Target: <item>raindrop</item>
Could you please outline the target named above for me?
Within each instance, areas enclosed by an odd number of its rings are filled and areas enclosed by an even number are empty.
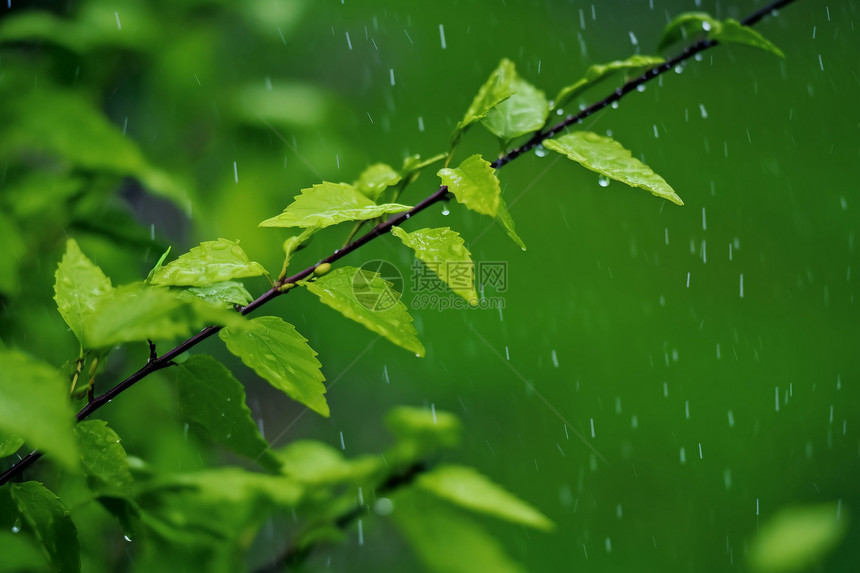
[[[739,285],[739,294],[740,298],[743,298],[744,296],[743,273],[740,274]]]
[[[636,90],[641,93],[647,90],[645,84],[641,84],[636,87]]]
[[[435,407],[435,403],[431,403],[431,414],[433,422],[433,424],[436,424],[437,422],[436,412]]]
[[[361,519],[360,518],[357,522],[358,530],[358,541],[359,545],[363,546],[364,542],[363,533],[363,524]]]
[[[122,30],[122,28],[119,15],[118,16],[118,11],[115,11],[115,16],[118,30]]]
[[[732,410],[729,410],[727,416],[728,414],[728,423],[730,427],[734,427],[735,423],[734,415]]]
[[[126,534],[124,534],[123,537],[125,541],[130,543],[133,541],[131,537],[130,537]]]
[[[345,450],[345,445],[344,436],[342,431],[339,432],[341,446],[342,450]]]
[[[390,68],[390,82],[391,86],[395,86],[395,81],[394,72],[393,68]]]
[[[450,214],[450,211],[447,206],[443,206],[443,208],[441,214],[444,216],[446,216]]]
[[[680,451],[680,463],[685,465],[686,461],[686,455],[685,448],[681,446]]]
[[[629,35],[631,42],[631,43],[633,46],[637,46],[638,44],[638,40],[635,35],[632,31],[629,31]]]
[[[610,182],[609,178],[606,177],[602,175],[601,174],[598,178],[598,183],[600,187],[604,187],[604,188],[609,186]]]
[[[509,347],[506,344],[505,348],[505,352],[506,358],[509,362],[510,358]]]
[[[443,50],[446,49],[446,42],[445,37],[444,28],[443,24],[440,24],[439,27],[441,43],[441,47]]]
[[[419,116],[418,119],[418,123],[419,131],[422,132],[424,131],[424,124],[423,117]]]
[[[702,458],[703,460],[702,444],[700,443],[698,443],[698,449],[700,461]]]
[[[349,50],[352,50],[352,46],[349,34],[348,32],[345,33],[348,46]]]
[[[610,105],[612,109],[618,109],[619,105],[618,101],[613,101]]]
[[[700,110],[701,116],[704,120],[708,118],[708,114],[706,109],[704,105],[703,104],[699,104],[699,108]]]
[[[387,365],[385,365],[383,369],[383,378],[387,384],[390,384],[389,374],[387,369]]]
[[[553,364],[555,368],[558,368],[559,366],[556,350],[554,348],[551,352],[551,359]]]
[[[606,537],[605,542],[606,553],[610,553],[612,549],[611,543],[611,539],[608,537]]]
[[[680,74],[683,72],[684,68],[683,64],[679,64],[674,67],[674,71],[676,74]]]
[[[591,436],[593,438],[595,438],[595,434],[594,419],[592,418],[590,418],[590,422]]]
[[[21,523],[21,517],[19,516],[15,521],[11,529],[12,533],[19,533],[21,530],[22,521]]]
[[[377,515],[384,516],[390,515],[393,512],[394,506],[393,502],[388,498],[379,498],[375,503],[373,507],[374,511]]]
[[[690,415],[689,400],[685,400],[685,418],[689,420],[690,419]]]
[[[545,157],[547,156],[549,152],[542,145],[538,145],[535,149],[535,154],[539,157]]]
[[[238,183],[238,177],[237,162],[235,161],[233,162],[234,172],[234,177],[235,183],[239,184]]]

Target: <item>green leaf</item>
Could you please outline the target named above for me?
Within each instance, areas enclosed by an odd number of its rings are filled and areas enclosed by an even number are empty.
[[[468,250],[459,234],[447,227],[432,229],[427,228],[408,233],[396,226],[391,229],[392,233],[415,252],[415,256],[420,260],[444,282],[448,285],[451,290],[462,297],[473,306],[478,304],[478,296],[475,290],[475,265]]]
[[[516,91],[513,82],[516,76],[514,64],[509,59],[502,59],[498,66],[491,74],[487,81],[482,85],[463,118],[457,125],[451,139],[456,143],[459,137],[469,126],[485,117],[496,105],[512,96]]]
[[[254,498],[262,497],[271,503],[285,507],[294,507],[302,497],[303,489],[293,479],[286,476],[264,474],[250,471],[237,467],[221,467],[188,473],[173,475],[155,483],[151,490],[163,489],[172,490],[178,487],[197,489],[200,496],[210,503],[236,503],[248,506]]]
[[[114,292],[110,280],[97,265],[84,255],[74,239],[68,239],[65,253],[59,264],[55,274],[54,297],[61,315],[81,343],[84,344],[84,324],[91,316],[97,303],[102,299]]]
[[[553,523],[539,511],[493,482],[473,468],[456,465],[442,465],[417,477],[416,485],[436,496],[467,509],[549,532],[554,528]]]
[[[613,139],[590,132],[574,132],[544,142],[544,147],[562,154],[586,168],[633,187],[638,187],[649,191],[654,195],[668,200],[683,206],[683,202],[663,178],[658,175],[649,167],[633,157],[630,152]]]
[[[389,187],[398,184],[401,180],[401,175],[387,164],[381,163],[377,163],[368,167],[360,174],[359,179],[353,184],[357,189],[371,201],[376,202],[381,194]]]
[[[284,263],[279,278],[286,276],[286,271],[294,253],[303,248],[307,245],[311,238],[319,229],[314,227],[305,228],[303,232],[298,235],[290,237],[283,242],[283,249],[285,253]]]
[[[69,468],[75,468],[78,464],[78,447],[73,435],[74,412],[69,401],[69,385],[54,368],[15,350],[0,350],[0,429],[18,435],[31,445],[50,454],[53,459]]]
[[[165,261],[172,249],[169,245],[168,247],[150,271],[147,276],[144,282],[148,284],[151,282],[153,275],[161,269]]]
[[[209,355],[196,355],[171,370],[174,376],[180,407],[187,418],[205,429],[210,438],[237,453],[259,462],[265,467],[277,471],[281,464],[269,448],[269,444],[260,433],[247,405],[244,388],[225,366]]]
[[[516,91],[511,97],[495,105],[482,120],[482,125],[501,140],[505,144],[515,138],[541,129],[544,125],[549,112],[549,106],[544,93],[516,75],[510,85]]]
[[[303,189],[302,194],[295,197],[293,202],[279,215],[261,222],[259,227],[312,227],[323,228],[343,222],[373,219],[385,214],[403,212],[412,208],[408,206],[399,204],[387,204],[377,205],[354,187],[344,183],[323,182],[308,189]]]
[[[500,196],[499,205],[497,212],[497,220],[507,234],[523,251],[527,250],[524,243],[515,230],[515,224],[507,208],[505,201]]]
[[[443,185],[447,186],[449,191],[453,193],[459,202],[474,211],[494,217],[497,215],[501,189],[494,170],[489,162],[485,161],[479,154],[471,156],[465,160],[456,169],[444,168],[438,171],[437,175],[442,179]]]
[[[363,325],[372,331],[382,335],[395,344],[423,357],[425,352],[424,348],[419,340],[406,306],[400,300],[400,294],[393,290],[390,283],[381,278],[380,274],[348,266],[335,269],[312,282],[302,281],[308,290],[319,297],[322,302],[338,311],[345,316]]]
[[[400,172],[401,179],[408,179],[412,181],[417,177],[421,170],[428,166],[448,158],[448,154],[442,153],[443,154],[438,154],[428,159],[422,160],[419,154],[411,155],[404,159]]]
[[[19,450],[24,443],[24,439],[14,433],[4,429],[0,429],[0,458],[12,455]]]
[[[266,316],[250,320],[248,327],[235,331],[231,327],[218,332],[229,350],[260,376],[295,400],[326,417],[330,416],[329,407],[324,396],[326,389],[323,383],[325,379],[320,370],[321,364],[316,358],[317,353],[306,343],[306,339],[295,330],[294,326],[277,317]]]
[[[603,64],[593,65],[589,67],[584,76],[575,82],[561,89],[555,99],[553,105],[554,110],[562,107],[588,89],[619,72],[636,72],[663,63],[664,59],[660,57],[640,55],[635,55],[625,60],[619,60]]]
[[[779,48],[766,39],[757,31],[733,19],[728,19],[720,21],[703,12],[690,12],[681,14],[666,26],[658,44],[658,49],[662,50],[675,43],[705,33],[709,40],[745,45],[760,49],[783,58],[784,54]]]
[[[265,83],[258,81],[235,90],[231,94],[227,105],[233,117],[252,125],[268,128],[272,125],[293,128],[315,129],[332,115],[334,101],[330,94],[316,85],[291,81],[280,81],[273,79]]]
[[[208,241],[202,243],[177,259],[153,272],[150,282],[155,285],[193,286],[202,287],[237,278],[259,276],[265,273],[265,269],[258,263],[250,261],[247,255],[237,242],[221,238],[216,241]]]
[[[23,518],[32,529],[41,543],[55,569],[62,573],[75,573],[80,571],[80,547],[75,526],[68,511],[56,496],[39,483],[31,481],[18,484],[11,484],[11,493]]]
[[[385,417],[385,424],[398,440],[391,457],[407,463],[419,460],[442,448],[451,448],[456,446],[461,442],[462,425],[459,419],[451,413],[439,410],[432,410],[403,406],[399,406],[390,410]]]
[[[237,313],[229,310],[218,308],[199,300],[182,300],[163,287],[149,287],[140,282],[119,287],[111,295],[100,300],[85,325],[85,348],[105,348],[123,343],[147,340],[170,340],[187,335],[207,324],[229,325],[238,330],[246,321]]]
[[[253,300],[253,296],[249,293],[242,283],[235,281],[225,281],[206,286],[196,287],[189,287],[181,290],[177,293],[177,297],[183,300],[191,300],[200,299],[210,304],[224,308],[230,308],[234,305],[239,305],[244,306]]]
[[[413,547],[429,571],[441,573],[467,573],[482,572],[505,573],[521,573],[525,570],[506,555],[500,542],[466,517],[441,504],[437,500],[418,491],[406,490],[398,492],[394,500],[392,518]]]
[[[80,448],[82,466],[88,478],[90,489],[97,493],[118,496],[128,495],[133,481],[126,458],[126,452],[120,444],[120,437],[103,420],[85,420],[74,426]]]
[[[276,453],[282,464],[282,472],[300,482],[317,486],[359,481],[378,471],[384,462],[377,456],[359,458],[355,460],[347,460],[340,451],[325,443],[313,440],[295,440]]]
[[[786,57],[782,51],[753,28],[743,25],[739,22],[733,19],[726,19],[715,29],[710,32],[710,38],[725,43],[731,43],[744,45],[759,49],[782,58]]]
[[[764,573],[783,573],[808,571],[843,540],[847,529],[848,520],[846,515],[840,515],[839,509],[836,503],[821,504],[792,507],[784,509],[768,520],[759,531],[750,546],[749,561],[752,570]]]

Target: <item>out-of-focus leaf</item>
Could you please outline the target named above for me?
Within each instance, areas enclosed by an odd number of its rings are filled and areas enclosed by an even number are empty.
[[[0,294],[15,295],[20,291],[19,268],[26,252],[26,246],[17,225],[12,219],[0,211],[0,242],[3,246],[3,255],[0,259]]]
[[[0,429],[0,458],[14,454],[24,443],[24,439],[12,432],[5,429]]]
[[[32,171],[4,182],[2,201],[6,210],[16,218],[23,219],[42,215],[47,211],[59,210],[64,208],[70,198],[78,194],[86,185],[85,178],[68,172],[40,171]]]
[[[384,190],[391,186],[398,184],[401,180],[401,175],[387,164],[381,163],[376,163],[368,167],[360,174],[359,179],[353,184],[360,192],[372,201],[376,202]]]
[[[440,154],[424,160],[421,159],[420,155],[416,154],[404,159],[403,164],[399,173],[400,173],[402,179],[408,179],[411,181],[417,177],[421,170],[428,166],[443,160],[447,157],[447,154]]]
[[[41,543],[55,569],[61,573],[75,573],[80,571],[80,547],[77,535],[77,530],[67,510],[56,496],[38,482],[31,481],[18,484],[11,484],[11,493],[22,517],[33,530]]]
[[[562,154],[586,168],[633,187],[638,187],[649,191],[654,195],[668,200],[682,206],[683,202],[663,178],[658,175],[649,167],[637,159],[633,158],[631,152],[613,139],[590,132],[574,132],[544,142],[544,147]]]
[[[526,250],[525,244],[516,232],[514,222],[507,208],[506,202],[500,196],[499,205],[497,212],[497,220],[510,238],[524,251]]]
[[[516,75],[511,83],[511,87],[515,92],[511,97],[495,105],[482,120],[482,125],[501,140],[504,144],[515,138],[542,129],[550,109],[544,93]]]
[[[109,279],[97,265],[84,255],[74,239],[67,239],[66,251],[55,272],[54,299],[57,303],[60,314],[82,344],[84,343],[84,324],[91,316],[98,302],[105,297],[110,295],[114,290]]]
[[[133,481],[126,458],[126,452],[120,444],[120,437],[103,420],[85,420],[75,425],[75,432],[77,436],[81,454],[81,464],[89,479],[90,488],[96,493],[110,495],[128,495]]]
[[[664,59],[660,57],[641,55],[635,55],[625,60],[618,60],[603,64],[593,65],[589,67],[584,76],[575,82],[561,89],[553,102],[553,109],[559,109],[588,89],[619,72],[635,72],[663,63]]]
[[[420,260],[442,280],[455,293],[461,296],[472,305],[477,305],[478,297],[475,287],[475,265],[468,250],[459,234],[447,227],[431,229],[427,228],[408,233],[396,226],[391,229],[392,233],[415,252],[415,256]]]
[[[461,421],[451,413],[439,410],[422,409],[406,406],[399,406],[390,410],[385,417],[385,422],[390,431],[394,434],[398,442],[393,451],[394,457],[408,463],[416,461],[441,448],[449,448],[457,446],[460,442],[462,430]]]
[[[488,79],[481,87],[472,102],[462,120],[458,123],[451,139],[456,142],[459,137],[469,126],[485,117],[496,105],[512,96],[516,91],[513,82],[516,76],[514,64],[509,59],[502,59],[497,68],[493,71]]]
[[[300,501],[304,489],[294,480],[287,476],[262,474],[235,467],[220,467],[200,471],[174,475],[161,479],[154,483],[151,490],[164,489],[173,489],[179,487],[196,489],[207,503],[230,503],[249,504],[255,497],[261,497],[271,503],[283,507],[292,507]]]
[[[293,399],[326,417],[330,416],[329,407],[324,396],[326,390],[323,383],[325,379],[320,370],[321,364],[316,358],[317,353],[307,344],[307,340],[297,332],[294,326],[277,317],[265,316],[251,320],[247,327],[235,331],[229,327],[219,332],[228,349],[273,386],[283,391]]]
[[[344,183],[323,182],[308,189],[303,189],[302,194],[295,197],[293,202],[279,215],[263,221],[259,226],[264,227],[312,227],[323,228],[343,222],[372,219],[386,214],[407,211],[412,207],[399,204],[387,204],[377,205],[354,187]]]
[[[420,475],[415,482],[418,486],[438,497],[470,510],[546,531],[552,530],[554,526],[552,522],[536,509],[493,482],[473,468],[456,465],[442,465]]]
[[[122,134],[121,130],[110,122],[92,103],[74,92],[65,92],[42,88],[14,97],[4,93],[4,104],[0,110],[0,125],[4,125],[4,136],[0,141],[0,160],[16,162],[21,157],[46,155],[64,164],[70,164],[78,169],[107,173],[135,178],[150,191],[163,196],[180,205],[185,205],[189,199],[190,188],[172,176],[150,164],[133,141]]]
[[[246,322],[238,313],[213,306],[200,300],[182,300],[163,287],[149,287],[140,282],[115,288],[111,295],[100,299],[84,326],[84,347],[89,348],[104,348],[123,343],[147,340],[169,340],[188,335],[194,330],[208,324],[228,325],[239,331]]]
[[[479,571],[498,573],[521,573],[525,570],[506,555],[500,543],[471,520],[441,504],[437,500],[418,491],[406,490],[398,493],[394,498],[394,510],[391,516],[400,530],[408,540],[429,571],[441,573],[473,573]]]
[[[155,285],[196,286],[207,286],[232,279],[259,276],[265,273],[265,269],[258,263],[251,261],[238,243],[227,239],[220,238],[216,241],[205,241],[177,259],[158,269],[153,273],[150,282]]]
[[[836,503],[820,504],[785,508],[767,521],[759,531],[750,546],[749,563],[752,570],[763,573],[786,573],[807,571],[838,545],[845,535],[848,523],[848,518],[843,508],[840,516],[840,509]]]
[[[0,428],[21,437],[29,444],[50,454],[54,460],[71,469],[78,465],[78,450],[73,431],[74,412],[69,401],[69,387],[60,374],[52,367],[15,350],[0,350]]]
[[[282,471],[300,482],[313,485],[335,484],[350,481],[359,481],[378,471],[383,462],[378,456],[360,458],[353,460],[347,460],[340,451],[322,442],[311,440],[295,440],[285,447],[276,452],[282,464]]]
[[[332,98],[317,86],[295,82],[275,81],[268,79],[266,84],[260,83],[245,86],[235,92],[230,100],[230,106],[233,116],[247,124],[264,126],[267,124],[292,128],[314,128],[326,121],[333,108]]]
[[[448,186],[448,190],[454,194],[457,200],[471,210],[494,217],[497,215],[501,190],[499,182],[494,170],[489,162],[485,161],[479,154],[471,156],[465,160],[456,168],[443,168],[436,173],[442,180],[443,185]]]
[[[751,27],[745,26],[733,19],[718,20],[706,13],[700,12],[688,12],[680,15],[670,22],[665,28],[658,44],[658,49],[662,50],[675,43],[705,33],[709,39],[727,43],[732,43],[750,46],[784,58],[783,52],[776,46]]]
[[[184,300],[200,299],[210,304],[226,308],[230,308],[234,305],[240,305],[244,306],[253,300],[253,296],[249,293],[242,283],[235,281],[225,281],[206,286],[196,287],[189,287],[178,292],[177,297]]]
[[[407,308],[400,299],[401,295],[392,289],[390,283],[381,278],[379,274],[349,266],[335,269],[312,282],[306,281],[301,282],[311,292],[319,297],[322,302],[373,331],[385,337],[395,344],[423,357],[425,350],[418,338]]]
[[[3,549],[3,557],[0,563],[0,573],[13,573],[35,571],[43,571],[49,567],[44,555],[37,545],[33,542],[31,537],[6,531],[0,531],[0,545]]]
[[[196,355],[170,370],[174,376],[180,406],[187,418],[204,428],[211,439],[248,458],[258,462],[269,469],[278,470],[281,464],[269,449],[269,445],[260,432],[245,401],[246,396],[243,386],[226,367],[209,355]]]

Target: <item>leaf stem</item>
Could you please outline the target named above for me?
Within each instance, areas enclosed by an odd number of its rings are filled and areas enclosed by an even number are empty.
[[[493,168],[498,169],[574,124],[609,106],[634,90],[701,52],[717,45],[717,41],[701,40],[685,48],[680,54],[661,64],[648,69],[640,76],[627,82],[611,94],[574,115],[569,115],[561,122],[545,131],[541,130],[524,144],[499,158],[491,164]],[[368,232],[326,258],[288,278],[281,278],[266,292],[238,311],[243,315],[247,315],[268,302],[292,289],[280,290],[283,285],[296,282],[310,276],[319,264],[334,263],[374,239],[389,232],[392,227],[400,224],[434,204],[447,198],[448,188],[444,185],[408,211],[397,214],[377,225]],[[174,359],[221,330],[222,326],[209,326],[181,343],[158,358],[150,358],[144,366],[111,389],[89,401],[76,415],[77,422],[83,420],[117,396],[150,374],[174,364]],[[43,454],[35,449],[0,476],[0,485],[5,484],[35,462]],[[754,25],[767,15],[797,0],[778,0],[749,15],[741,23],[748,26]],[[446,165],[450,162],[453,152],[453,145],[447,157]]]

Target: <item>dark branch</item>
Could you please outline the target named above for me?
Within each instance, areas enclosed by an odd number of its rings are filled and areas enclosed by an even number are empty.
[[[661,64],[650,68],[640,76],[629,81],[606,97],[576,114],[568,116],[560,123],[544,131],[538,132],[523,145],[509,152],[492,163],[493,168],[498,169],[569,127],[618,101],[632,91],[699,53],[717,45],[716,41],[702,40],[685,48],[680,54]],[[281,279],[268,291],[241,309],[240,314],[246,315],[275,298],[288,292],[279,290],[282,285],[294,283],[310,276],[319,264],[334,263],[374,239],[389,232],[392,227],[400,224],[434,204],[447,198],[447,186],[442,187],[408,211],[393,216],[343,248],[336,251],[328,257],[290,277]],[[88,402],[75,416],[78,421],[84,420],[94,412],[139,381],[151,374],[173,364],[175,358],[218,332],[222,326],[209,326],[160,357],[153,359],[151,355],[149,361],[136,372],[106,392]],[[0,476],[0,485],[7,483],[42,455],[39,451],[33,451]],[[796,0],[778,0],[752,14],[741,22],[745,25],[753,25],[769,14]]]

